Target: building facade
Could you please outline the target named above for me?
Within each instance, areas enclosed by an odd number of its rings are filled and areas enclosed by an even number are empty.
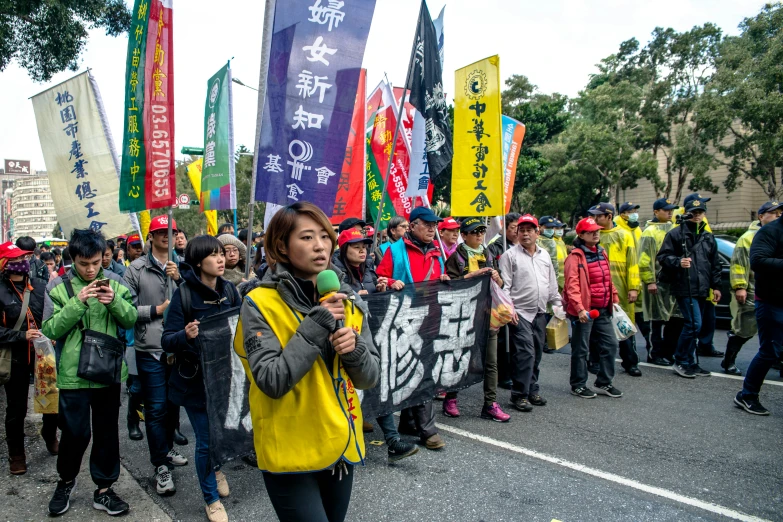
[[[37,239],[44,238],[50,238],[57,223],[57,218],[50,190],[48,178],[45,174],[16,179],[11,204],[12,235],[14,239],[24,236],[29,236]]]

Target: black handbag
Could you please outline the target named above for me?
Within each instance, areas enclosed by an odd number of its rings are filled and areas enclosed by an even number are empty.
[[[122,364],[125,348],[124,342],[104,333],[85,328],[84,321],[80,320],[79,327],[83,337],[77,372],[78,377],[95,383],[107,385],[120,384]],[[63,278],[69,298],[73,297],[74,293],[70,278],[67,276]]]

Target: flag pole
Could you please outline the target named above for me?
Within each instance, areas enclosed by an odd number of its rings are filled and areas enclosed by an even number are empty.
[[[416,34],[414,36],[408,68],[406,74],[406,80],[403,89],[403,96],[399,108],[392,145],[387,166],[387,169],[376,218],[374,227],[376,231],[380,231],[379,227],[381,222],[384,199],[388,189],[391,168],[402,119],[404,108],[405,91],[409,82],[414,66],[414,60],[416,47]],[[377,246],[377,239],[380,234],[376,234],[373,241],[371,252],[374,252]],[[421,9],[425,8],[424,2],[422,2],[417,20],[417,29],[416,33],[418,35],[418,21],[421,16]],[[395,103],[394,98],[392,86],[392,103]]]
[[[173,207],[168,207],[168,224],[167,228],[168,240],[168,261],[173,261],[173,251],[174,247],[173,242]],[[167,294],[170,302],[174,292],[171,278],[167,278]]]
[[[250,201],[248,209],[247,242],[247,260],[245,270],[245,279],[249,279],[250,268],[252,264],[250,254],[253,241],[253,229],[256,187],[257,181],[257,171],[259,158],[258,154],[259,150],[261,129],[265,102],[265,97],[272,35],[274,27],[274,17],[276,0],[265,0],[264,21],[262,40],[262,47],[261,64],[259,78],[256,132],[253,161],[253,169],[251,177],[251,184]]]

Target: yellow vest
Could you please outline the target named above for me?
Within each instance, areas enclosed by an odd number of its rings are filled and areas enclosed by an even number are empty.
[[[317,471],[333,467],[340,459],[352,464],[362,464],[365,451],[363,435],[357,436],[357,424],[361,428],[363,421],[359,397],[350,379],[342,366],[339,356],[335,356],[331,376],[323,358],[319,356],[308,373],[287,393],[279,399],[270,398],[258,388],[248,364],[244,346],[241,320],[237,327],[234,348],[241,359],[250,382],[249,402],[254,434],[254,444],[260,470],[275,473],[300,473]],[[260,311],[284,349],[304,318],[285,303],[275,289],[259,287],[247,294]],[[361,331],[363,313],[349,301],[345,301],[345,326]]]

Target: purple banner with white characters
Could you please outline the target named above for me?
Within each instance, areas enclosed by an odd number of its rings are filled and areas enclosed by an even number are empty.
[[[276,4],[268,73],[257,163],[256,200],[286,205],[301,201],[313,202],[330,216],[333,210],[348,138],[363,56],[376,0],[287,0]]]

